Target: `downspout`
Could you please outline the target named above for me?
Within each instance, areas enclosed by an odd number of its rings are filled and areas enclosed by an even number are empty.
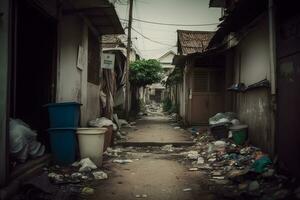
[[[275,85],[276,79],[276,43],[275,26],[275,22],[274,17],[275,19],[274,8],[274,0],[269,0],[268,9],[269,27],[269,44],[270,62],[270,74],[271,90],[271,94],[274,95],[276,94],[276,83]]]
[[[275,149],[276,143],[276,34],[275,21],[274,0],[269,0],[268,2],[268,6],[269,36],[269,46],[270,66],[270,73],[271,93],[270,102],[271,106],[270,119],[270,124],[271,142],[268,144],[270,145],[268,148],[270,152],[272,157],[274,158],[276,154],[276,147]]]

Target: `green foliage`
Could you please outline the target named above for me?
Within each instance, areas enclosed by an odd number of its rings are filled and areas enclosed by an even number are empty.
[[[163,72],[162,68],[160,64],[157,60],[153,59],[146,60],[144,59],[142,60],[138,60],[130,64],[130,83],[137,87],[147,86],[146,85],[160,82],[162,78],[162,72]]]
[[[175,85],[183,81],[183,69],[179,67],[175,67],[173,71],[169,76],[165,83],[166,86],[170,86]]]
[[[167,112],[172,108],[172,103],[171,99],[167,97],[167,99],[166,97],[163,101],[163,109],[166,113]]]

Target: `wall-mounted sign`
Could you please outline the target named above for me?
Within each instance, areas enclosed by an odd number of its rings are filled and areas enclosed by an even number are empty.
[[[101,63],[101,67],[104,69],[113,69],[114,67],[115,60],[115,56],[114,54],[104,53],[102,54]]]

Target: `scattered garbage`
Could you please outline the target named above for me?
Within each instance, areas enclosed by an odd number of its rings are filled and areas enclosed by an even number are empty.
[[[92,127],[99,127],[99,128],[103,127],[107,127],[112,125],[113,126],[113,130],[116,131],[118,128],[116,124],[114,123],[113,122],[113,121],[107,118],[103,117],[99,118],[97,118],[88,122],[88,125]]]
[[[214,144],[216,150],[219,151],[225,151],[226,146],[226,142],[222,141],[218,140],[220,141],[215,141]]]
[[[130,124],[124,119],[119,119],[119,123],[121,127],[123,126],[127,126]]]
[[[262,173],[266,171],[267,170],[266,167],[272,163],[272,162],[268,156],[261,156],[259,159],[255,160],[255,161],[252,166],[252,168],[255,172],[260,173]]]
[[[196,151],[191,151],[187,152],[187,158],[191,160],[197,160],[199,156],[199,153]]]
[[[134,196],[137,198],[147,198],[149,196],[146,194],[141,194],[143,195],[138,194]]]
[[[82,187],[81,193],[85,195],[90,195],[94,194],[94,189],[89,187],[84,187],[83,189]]]
[[[48,177],[56,182],[60,182],[63,181],[64,176],[63,175],[52,172],[53,173],[49,173],[48,176]]]
[[[129,123],[131,126],[135,126],[136,124],[136,122],[131,122]]]
[[[111,147],[108,147],[106,151],[105,150],[104,155],[107,155],[113,157],[118,157],[121,152],[122,154],[122,150],[119,148],[112,149]]]
[[[210,118],[209,119],[209,125],[215,125],[220,124],[229,123],[233,120],[238,118],[237,117],[236,113],[231,112],[228,112],[224,113],[218,113],[212,117]]]
[[[192,191],[192,188],[184,188],[183,191],[185,192]]]
[[[133,161],[129,159],[117,159],[113,160],[113,163],[117,163],[122,164],[132,163]]]
[[[173,146],[174,145],[166,145],[162,147],[161,150],[165,151],[172,152],[174,151]]]
[[[203,157],[198,157],[197,162],[198,165],[204,164],[204,162],[205,162]]]
[[[101,180],[109,178],[108,177],[108,176],[105,172],[101,171],[97,171],[92,173],[94,177],[96,180]]]
[[[85,158],[83,159],[78,162],[73,163],[72,166],[77,167],[81,166],[79,170],[79,172],[85,172],[90,171],[94,169],[97,169],[97,166],[89,159],[91,158]]]

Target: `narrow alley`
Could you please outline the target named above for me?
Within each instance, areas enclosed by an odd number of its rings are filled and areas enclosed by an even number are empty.
[[[123,164],[113,163],[114,158],[106,161],[103,167],[110,170],[108,174],[109,179],[98,186],[95,192],[94,199],[120,200],[129,199],[141,198],[157,200],[171,199],[186,200],[199,199],[200,196],[202,200],[215,199],[211,193],[204,189],[200,182],[202,175],[199,171],[188,171],[188,166],[180,162],[184,157],[178,153],[186,149],[181,147],[173,151],[164,151],[161,147],[167,144],[173,144],[181,145],[178,143],[189,144],[185,142],[191,142],[190,134],[183,130],[175,130],[166,116],[161,113],[160,115],[154,114],[144,117],[140,120],[138,120],[136,126],[137,130],[128,133],[129,140],[127,145],[136,145],[134,146],[116,149],[120,151],[118,159],[131,159],[132,163]],[[156,146],[147,146],[153,144]]]
[[[295,200],[300,199],[300,87],[300,15],[298,1],[292,0],[0,0],[0,200],[199,200]]]

